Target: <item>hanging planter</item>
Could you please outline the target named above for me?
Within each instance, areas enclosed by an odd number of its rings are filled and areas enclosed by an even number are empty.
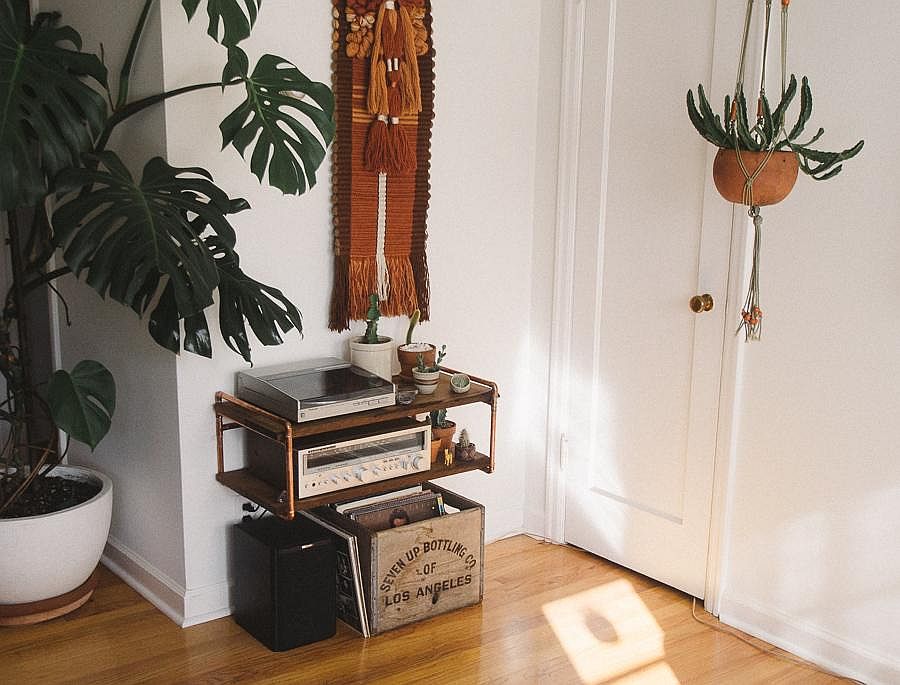
[[[698,85],[696,103],[692,91],[687,92],[687,108],[691,122],[703,138],[720,148],[714,161],[713,178],[719,193],[728,201],[746,205],[754,224],[755,237],[751,278],[738,330],[743,329],[747,341],[760,339],[762,311],[759,305],[759,262],[762,218],[759,207],[775,204],[788,197],[801,170],[815,180],[827,180],[842,171],[842,163],[858,154],[864,146],[863,139],[842,152],[826,152],[812,147],[824,133],[822,127],[806,141],[800,141],[812,113],[812,93],[807,78],[803,77],[799,88],[800,100],[796,122],[790,130],[786,129],[787,113],[797,95],[798,84],[794,74],[788,80],[786,67],[788,15],[790,0],[781,0],[781,99],[773,110],[766,95],[766,64],[768,52],[772,0],[765,0],[764,35],[762,66],[755,120],[749,116],[744,87],[744,79],[748,41],[755,0],[748,0],[738,73],[733,96],[726,94],[722,118],[713,111],[702,87]]]
[[[763,167],[753,183],[753,201],[758,207],[776,204],[788,196],[795,185],[799,172],[799,162],[796,154],[790,151],[774,152],[770,159],[766,160],[767,153],[762,152],[721,148],[715,158],[713,166],[713,177],[717,190],[723,198],[732,203],[743,203],[746,186],[745,168],[752,175],[756,169]]]

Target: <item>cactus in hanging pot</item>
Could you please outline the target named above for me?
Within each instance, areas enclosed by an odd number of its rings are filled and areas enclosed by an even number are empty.
[[[351,339],[350,344],[351,363],[384,379],[391,380],[394,355],[392,338],[378,335],[377,326],[380,318],[379,299],[373,292],[370,296],[370,305],[366,315],[366,321],[367,325],[365,333],[361,336]]]
[[[798,84],[794,74],[787,80],[787,25],[790,0],[781,0],[781,98],[773,110],[766,94],[766,63],[768,52],[772,0],[766,0],[762,66],[755,118],[751,119],[744,90],[744,81],[749,33],[755,0],[748,0],[738,73],[733,96],[726,94],[722,118],[714,112],[701,85],[697,89],[697,103],[691,91],[687,91],[687,109],[691,122],[702,137],[720,149],[714,164],[713,174],[716,187],[726,200],[751,206],[771,205],[779,202],[789,194],[800,171],[817,180],[826,180],[840,173],[845,161],[857,155],[864,146],[863,140],[840,152],[828,152],[811,147],[825,134],[821,127],[812,135],[803,135],[812,113],[813,100],[808,78],[803,76],[799,89],[800,97],[798,118],[790,129],[786,128],[788,110],[797,96]]]
[[[697,89],[697,102],[689,89],[687,96],[687,109],[691,122],[702,137],[719,148],[713,167],[713,178],[718,191],[728,201],[748,206],[754,227],[754,240],[750,281],[737,331],[744,331],[746,342],[760,339],[763,312],[759,302],[759,273],[762,225],[761,206],[779,203],[791,192],[800,170],[815,180],[828,180],[841,172],[844,162],[856,156],[864,146],[863,140],[840,152],[828,152],[813,147],[825,132],[821,127],[812,135],[803,133],[812,115],[813,101],[808,79],[804,76],[799,87],[795,76],[786,77],[787,25],[790,0],[781,0],[781,98],[773,110],[766,94],[766,70],[773,0],[765,0],[764,36],[759,86],[755,119],[751,119],[744,90],[747,50],[755,0],[748,0],[737,77],[733,96],[726,95],[722,118],[714,112],[701,85]],[[800,97],[796,122],[788,130],[788,111],[799,91]]]
[[[764,90],[758,97],[757,118],[751,122],[744,92],[741,88],[734,99],[729,95],[725,95],[724,120],[712,110],[702,86],[698,84],[696,104],[692,91],[687,92],[688,114],[694,126],[703,138],[720,148],[714,161],[713,176],[718,192],[728,201],[748,205],[764,206],[778,203],[790,193],[800,171],[817,180],[827,180],[841,172],[845,161],[857,155],[865,145],[863,140],[840,152],[826,152],[812,147],[825,133],[821,127],[811,136],[802,136],[812,114],[813,98],[807,77],[803,77],[799,87],[800,107],[796,121],[789,131],[785,126],[787,112],[798,92],[797,78],[792,74],[789,83],[776,107],[772,109]],[[749,176],[754,178],[748,190]]]

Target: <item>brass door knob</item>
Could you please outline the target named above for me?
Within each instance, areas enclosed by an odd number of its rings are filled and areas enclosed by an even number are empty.
[[[712,296],[709,293],[701,295],[696,295],[690,299],[690,308],[693,312],[698,314],[703,312],[707,312],[712,310],[714,306],[714,301]]]

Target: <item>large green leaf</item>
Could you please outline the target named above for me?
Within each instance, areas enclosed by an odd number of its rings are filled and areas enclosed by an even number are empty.
[[[109,430],[116,403],[116,386],[112,375],[101,363],[91,360],[85,360],[78,363],[70,373],[63,370],[56,371],[51,378],[48,389],[48,398],[52,417],[57,426],[73,438],[87,444],[93,450]]]
[[[257,17],[262,0],[207,0],[207,13],[209,22],[207,32],[213,39],[227,46],[233,46],[248,37]],[[200,0],[181,0],[189,21],[192,19],[200,3]]]
[[[211,230],[229,244],[234,243],[234,232],[225,215],[247,206],[244,201],[234,202],[213,183],[207,171],[197,168],[173,168],[160,158],[153,158],[145,166],[139,184],[111,151],[88,157],[101,165],[97,169],[83,168],[66,170],[58,179],[59,191],[85,189],[54,210],[52,221],[56,240],[63,249],[65,262],[77,276],[86,269],[88,283],[100,293],[126,305],[143,315],[162,283],[170,286],[181,318],[197,314],[213,302],[212,294],[218,283],[218,271],[201,238],[200,230]],[[202,229],[197,228],[196,218],[202,218]]]
[[[248,75],[248,59],[240,48],[230,48],[229,61],[224,71],[226,77],[244,79],[248,98],[220,124],[224,147],[230,144],[243,156],[248,146],[254,144],[249,162],[252,171],[260,181],[268,174],[268,183],[287,194],[301,194],[316,183],[315,173],[324,159],[326,147],[331,143],[334,133],[333,110],[334,104],[332,92],[325,84],[311,81],[292,64],[280,57],[267,54],[260,58],[252,74]],[[311,121],[321,136],[321,141],[297,118],[298,114]]]
[[[232,350],[238,353],[247,361],[251,361],[250,342],[246,327],[247,322],[256,338],[265,345],[277,345],[283,342],[282,334],[295,328],[302,334],[302,317],[296,306],[277,289],[252,279],[241,270],[239,256],[230,245],[217,236],[206,236],[205,242],[219,272],[219,328],[223,339]],[[151,334],[160,345],[177,352],[181,343],[180,319],[184,321],[184,350],[208,357],[212,356],[209,326],[203,313],[188,317],[181,317],[171,289],[167,287],[152,314],[149,327]]]
[[[219,325],[224,340],[229,347],[243,356],[246,361],[251,361],[249,344],[244,320],[248,322],[256,338],[265,345],[277,345],[283,342],[279,329],[284,334],[294,328],[302,335],[301,314],[294,304],[278,289],[261,283],[247,276],[240,268],[239,256],[224,242],[211,236],[206,242],[213,254],[220,274],[219,293]]]
[[[93,138],[103,127],[107,111],[103,98],[80,78],[87,77],[106,87],[106,69],[94,55],[80,52],[82,39],[73,28],[58,25],[59,14],[39,14],[29,27],[24,11],[26,3],[16,0],[0,0],[0,209],[5,210],[36,203],[46,194],[48,180],[62,169],[75,163],[81,153],[91,147]]]

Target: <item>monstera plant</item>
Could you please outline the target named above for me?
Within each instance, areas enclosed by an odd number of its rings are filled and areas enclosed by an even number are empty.
[[[13,513],[63,456],[53,436],[36,442],[34,421],[44,415],[70,436],[94,448],[107,431],[115,406],[115,385],[109,371],[96,361],[83,361],[70,372],[57,370],[47,388],[36,388],[27,362],[28,348],[22,318],[24,297],[70,273],[104,297],[125,305],[145,319],[152,339],[167,349],[212,357],[211,332],[206,310],[218,301],[218,329],[227,346],[250,362],[250,331],[264,345],[279,344],[290,329],[301,331],[301,313],[281,291],[251,278],[241,268],[231,216],[250,207],[244,199],[231,197],[215,183],[210,172],[198,166],[178,169],[159,156],[147,161],[136,175],[109,145],[111,132],[135,115],[170,98],[208,89],[245,91],[244,101],[219,124],[223,144],[247,159],[254,176],[287,194],[301,194],[316,183],[316,172],[333,137],[333,98],[328,86],[312,81],[286,59],[265,53],[253,68],[239,43],[251,34],[262,0],[181,0],[188,21],[194,20],[204,4],[210,36],[223,47],[224,67],[220,78],[136,99],[128,91],[137,51],[154,0],[145,0],[120,69],[116,88],[110,86],[103,58],[82,51],[81,36],[55,13],[29,14],[27,0],[0,0],[0,209],[7,212],[13,281],[0,316],[0,369],[6,381],[7,398],[0,408],[0,418],[11,426],[0,464],[0,517],[21,515]]]

